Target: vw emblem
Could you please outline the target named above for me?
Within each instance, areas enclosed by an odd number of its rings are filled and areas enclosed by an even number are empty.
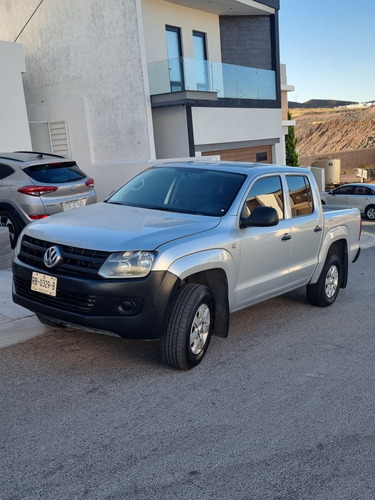
[[[44,263],[47,268],[52,268],[56,266],[60,261],[62,256],[60,251],[58,247],[54,246],[47,248],[43,259]]]
[[[76,185],[71,185],[70,189],[71,191],[75,191],[76,189]]]

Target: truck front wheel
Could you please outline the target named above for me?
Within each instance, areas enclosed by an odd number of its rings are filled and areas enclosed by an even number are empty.
[[[182,370],[188,370],[199,364],[202,360],[207,350],[212,334],[215,309],[213,296],[209,289],[205,286],[191,283],[183,286],[179,291],[171,311],[164,334],[161,340],[161,353],[163,361],[171,367]]]
[[[307,285],[307,297],[311,304],[323,307],[329,306],[336,300],[342,281],[342,263],[338,256],[329,254],[317,283]]]

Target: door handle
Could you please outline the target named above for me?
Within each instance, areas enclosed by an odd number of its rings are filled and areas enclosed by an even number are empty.
[[[282,238],[282,241],[287,241],[291,239],[291,235],[290,235],[286,233]]]
[[[314,230],[314,232],[321,232],[322,231],[322,227],[318,225],[317,225]]]

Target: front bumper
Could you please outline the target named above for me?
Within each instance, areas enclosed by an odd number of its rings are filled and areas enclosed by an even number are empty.
[[[41,270],[26,265],[15,260],[12,267],[13,273],[13,298],[14,302],[36,313],[42,314],[60,322],[85,328],[113,333],[125,338],[144,339],[155,339],[160,338],[163,332],[174,297],[180,282],[179,278],[173,274],[165,271],[151,272],[146,278],[121,280],[97,279],[97,280],[78,278],[50,273],[58,279],[56,298],[31,290],[31,279],[33,271],[41,272]]]

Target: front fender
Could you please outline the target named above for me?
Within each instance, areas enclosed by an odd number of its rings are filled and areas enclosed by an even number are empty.
[[[199,251],[182,257],[175,260],[169,267],[168,271],[176,275],[182,280],[193,274],[217,268],[223,269],[227,276],[229,283],[230,281],[230,277],[234,276],[235,271],[233,259],[230,253],[224,249],[211,249],[209,250]]]
[[[203,251],[188,255],[174,261],[168,271],[182,280],[190,282],[200,283],[209,287],[214,297],[215,303],[215,318],[213,334],[223,338],[227,337],[229,328],[229,298],[230,290],[233,290],[233,280],[235,269],[234,261],[231,255],[228,251],[221,249],[212,249]]]

